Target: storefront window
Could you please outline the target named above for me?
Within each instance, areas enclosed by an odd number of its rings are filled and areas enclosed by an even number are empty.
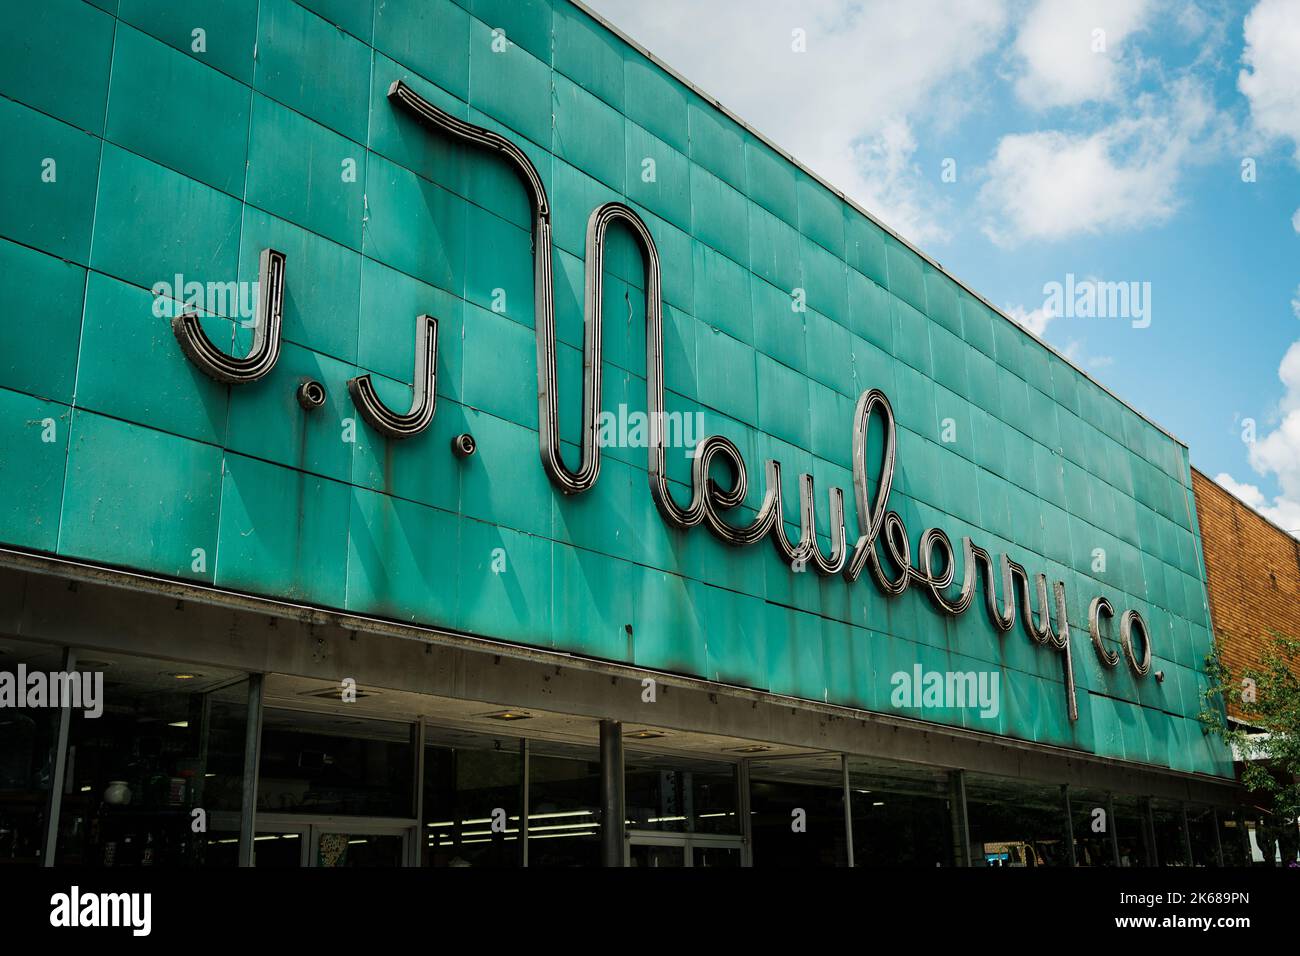
[[[1065,831],[1065,810],[1060,788],[972,773],[966,775],[967,806],[973,865],[995,868],[1059,866],[1068,865]]]
[[[46,824],[60,709],[43,706],[17,706],[16,696],[14,702],[0,709],[0,865],[38,865],[44,851]],[[7,639],[0,641],[0,672],[16,693],[19,676],[35,672],[47,673],[60,670],[63,663],[62,648]]]
[[[258,812],[409,818],[414,816],[414,750],[411,724],[267,707],[264,711],[258,789]]]
[[[529,814],[528,853],[530,866],[600,866],[600,763],[597,748],[573,747],[530,740],[529,771]]]
[[[749,765],[753,855],[753,865],[757,867],[789,867],[844,866],[848,861],[843,796],[842,771],[839,754],[819,754],[814,756],[756,760]]]
[[[1119,849],[1121,867],[1139,867],[1152,865],[1150,838],[1144,801],[1136,797],[1125,795],[1116,795],[1114,799],[1115,816],[1110,825],[1114,826]]]
[[[1158,865],[1165,867],[1181,867],[1189,865],[1180,805],[1170,802],[1154,801],[1152,805],[1152,814]]]
[[[1248,831],[1244,824],[1244,816],[1239,811],[1220,809],[1218,815],[1221,845],[1223,849],[1224,865],[1230,867],[1251,866],[1251,856]]]
[[[424,865],[436,867],[513,867],[521,863],[520,802],[523,763],[517,738],[495,739],[468,733],[427,727],[424,772]]]
[[[1081,788],[1071,788],[1069,794],[1075,850],[1075,862],[1078,867],[1113,867],[1115,863],[1112,828],[1115,822],[1112,817],[1108,794],[1104,791]]]
[[[736,773],[734,765],[630,752],[625,755],[626,809],[628,824],[633,829],[722,834],[735,834],[741,832],[738,814]]]
[[[238,810],[242,792],[246,679],[236,672],[149,659],[87,652],[77,655],[78,672],[103,675],[103,710],[97,717],[79,709],[72,711],[56,858],[57,863],[101,867],[162,865],[180,866],[222,862],[229,855],[209,845],[217,836],[207,831],[211,815],[223,810]]]
[[[210,867],[237,867],[239,856],[238,850],[239,836],[237,831],[220,829],[210,831],[207,835],[203,861],[204,865]]]
[[[1195,866],[1212,867],[1219,867],[1216,823],[1215,814],[1212,808],[1200,806],[1189,806],[1187,810],[1193,862]]]
[[[855,867],[931,867],[952,865],[952,835],[946,775],[940,771],[851,757],[849,761],[854,857]]]

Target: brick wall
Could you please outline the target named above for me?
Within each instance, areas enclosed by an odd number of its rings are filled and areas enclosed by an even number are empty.
[[[1258,666],[1265,648],[1271,643],[1270,630],[1300,639],[1300,541],[1275,526],[1203,474],[1193,469],[1193,487],[1203,543],[1213,627],[1222,647],[1224,659],[1236,673],[1244,666]]]

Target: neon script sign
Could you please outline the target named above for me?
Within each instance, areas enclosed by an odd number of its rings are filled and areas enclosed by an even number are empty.
[[[800,536],[792,542],[784,526],[780,461],[766,460],[764,494],[755,519],[740,526],[725,517],[746,499],[749,471],[735,443],[721,435],[707,435],[694,449],[690,500],[679,504],[670,491],[666,468],[661,266],[654,239],[642,218],[626,204],[611,201],[596,208],[588,219],[585,249],[583,414],[578,468],[570,470],[561,457],[558,419],[551,210],[542,180],[524,152],[507,138],[449,115],[398,80],[389,88],[388,99],[432,129],[501,156],[521,177],[532,205],[540,454],[548,479],[564,494],[581,494],[594,486],[601,470],[601,443],[598,439],[603,366],[602,315],[605,238],[610,226],[625,225],[637,240],[645,267],[648,438],[650,495],[666,523],[684,530],[703,524],[728,545],[745,546],[770,538],[785,563],[856,581],[866,569],[885,596],[897,597],[916,584],[943,613],[957,617],[971,607],[981,577],[987,614],[996,630],[1006,633],[1015,627],[1018,594],[1025,631],[1035,643],[1060,652],[1070,720],[1078,715],[1064,582],[1054,582],[1050,596],[1046,574],[1033,575],[1004,553],[998,563],[969,537],[962,538],[960,590],[955,594],[959,552],[943,529],[928,527],[921,536],[915,564],[906,525],[888,506],[897,461],[895,416],[886,394],[869,388],[858,399],[853,421],[852,472],[860,535],[850,549],[846,533],[842,489],[830,488],[830,550],[825,554],[817,540],[813,476],[799,475]],[[268,374],[279,359],[286,256],[269,248],[262,252],[253,342],[246,357],[232,357],[209,341],[194,312],[173,319],[173,330],[186,356],[214,380],[235,384],[254,382]],[[366,423],[391,439],[408,439],[425,431],[435,415],[437,320],[423,314],[416,319],[413,397],[409,411],[393,411],[377,396],[368,374],[348,380],[348,391]],[[1145,677],[1151,666],[1151,639],[1141,613],[1130,609],[1120,616],[1120,645],[1134,674]],[[1111,602],[1101,595],[1091,601],[1088,617],[1092,645],[1104,667],[1115,668],[1121,654],[1105,646],[1101,623],[1116,616]],[[877,415],[884,430],[884,448],[874,480],[868,466],[868,432]],[[308,408],[324,402],[321,386],[310,382],[299,390],[299,400]],[[731,481],[722,485],[711,476],[715,463],[725,467]],[[1141,658],[1135,650],[1135,638],[1141,638]]]

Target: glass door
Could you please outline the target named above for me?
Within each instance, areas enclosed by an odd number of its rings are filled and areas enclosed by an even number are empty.
[[[322,867],[402,867],[408,859],[412,828],[392,830],[365,830],[358,832],[358,828],[344,823],[337,825],[314,824],[311,828],[312,859],[308,865]]]
[[[254,865],[260,867],[397,867],[410,865],[415,829],[414,823],[343,817],[308,818],[298,815],[259,813],[254,841]]]
[[[294,868],[307,865],[305,858],[310,842],[310,828],[307,824],[279,823],[272,818],[268,820],[259,817],[253,843],[253,866],[265,868]]]
[[[627,843],[626,865],[630,867],[739,867],[743,865],[742,840],[739,836],[678,832],[651,831],[631,829]]]
[[[692,846],[692,864],[696,867],[729,868],[738,868],[742,866],[742,848],[739,844],[731,845],[718,844],[714,845],[702,844]]]
[[[661,867],[674,868],[687,866],[688,849],[683,845],[640,843],[634,841],[629,844],[628,867]]]

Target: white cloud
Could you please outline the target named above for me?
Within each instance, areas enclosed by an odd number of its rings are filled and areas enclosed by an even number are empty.
[[[1084,352],[1082,343],[1073,339],[1068,341],[1066,345],[1061,351],[1066,358],[1080,368],[1094,372],[1114,364],[1114,357],[1107,355],[1089,355]]]
[[[1014,84],[1017,95],[1023,102],[1038,108],[1075,105],[1091,101],[1110,101],[1124,91],[1120,76],[1122,43],[1129,35],[1143,27],[1151,11],[1150,0],[1038,0],[1026,16],[1017,35],[1014,48],[1023,67]],[[1187,29],[1186,21],[1179,24]]]
[[[1244,21],[1245,47],[1242,58],[1246,66],[1238,76],[1238,88],[1247,98],[1255,126],[1264,136],[1286,138],[1293,142],[1296,160],[1300,162],[1300,4],[1292,0],[1260,0]]]
[[[1297,208],[1291,219],[1291,223],[1294,231],[1300,234],[1300,208]]]
[[[1278,376],[1285,390],[1277,408],[1278,424],[1275,428],[1256,440],[1249,448],[1248,459],[1251,466],[1261,476],[1275,476],[1280,492],[1270,501],[1256,486],[1236,483],[1228,475],[1220,475],[1216,480],[1283,529],[1294,533],[1300,533],[1300,339],[1289,346],[1279,366]],[[1290,304],[1296,315],[1300,319],[1300,286]]]
[[[1089,134],[1049,130],[1003,136],[985,170],[986,180],[979,195],[986,212],[985,234],[1002,246],[1011,246],[1027,240],[1058,240],[1108,229],[1132,229],[1161,224],[1179,207],[1177,188],[1184,166],[1203,157],[1205,144],[1220,132],[1219,117],[1206,91],[1188,76],[1169,84],[1163,95],[1140,96],[1130,113]]]
[[[1055,313],[1045,306],[1031,310],[1026,310],[1022,305],[1009,305],[1004,308],[1006,315],[1019,325],[1032,334],[1041,339],[1051,321],[1058,317]]]
[[[1175,15],[1176,22],[1180,30],[1185,37],[1192,39],[1203,36],[1212,30],[1214,22],[1197,4],[1188,2],[1180,4]]]
[[[1230,493],[1249,506],[1257,510],[1266,505],[1266,495],[1255,485],[1237,482],[1230,474],[1224,472],[1215,476],[1214,481]]]
[[[980,105],[980,97],[971,95],[971,83],[979,80],[972,69],[1005,37],[1006,0],[954,5],[937,0],[911,0],[907,3],[862,3],[855,0],[814,0],[796,5],[780,0],[709,0],[707,17],[694,0],[590,0],[596,10],[896,230],[920,243],[948,234],[935,208],[942,206],[938,170],[922,172],[916,167],[916,123],[949,123]],[[792,31],[806,31],[806,52],[792,52]]]
[[[1279,376],[1286,389],[1280,405],[1281,418],[1277,428],[1258,439],[1250,448],[1249,460],[1252,467],[1258,474],[1275,476],[1280,490],[1272,503],[1259,509],[1263,514],[1288,531],[1300,531],[1300,341],[1296,341],[1288,348],[1279,367]]]

